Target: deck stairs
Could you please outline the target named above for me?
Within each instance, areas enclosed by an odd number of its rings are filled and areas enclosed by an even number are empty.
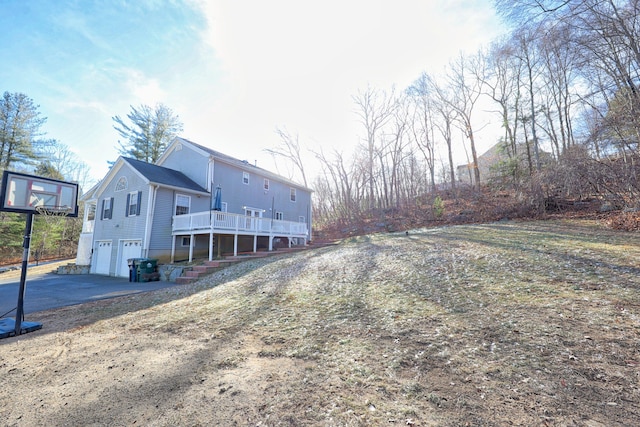
[[[270,252],[262,251],[246,253],[235,256],[226,256],[222,259],[209,261],[205,261],[200,264],[192,266],[184,270],[182,276],[176,278],[176,284],[188,284],[194,282],[203,277],[218,271],[229,266],[245,261],[298,251],[306,249],[306,247],[293,247],[291,248],[285,248]]]

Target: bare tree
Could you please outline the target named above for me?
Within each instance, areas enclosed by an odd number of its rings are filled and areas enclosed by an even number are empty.
[[[435,117],[433,123],[436,128],[444,140],[447,148],[447,154],[449,170],[449,178],[452,188],[455,192],[456,182],[455,166],[453,156],[452,128],[456,115],[456,111],[452,103],[451,88],[431,80],[430,84],[434,94],[432,105],[435,110]]]
[[[300,173],[304,186],[307,187],[307,179],[305,171],[305,164],[302,157],[298,134],[292,135],[285,129],[276,128],[276,134],[280,137],[281,143],[280,145],[274,148],[264,150],[275,158],[276,157],[281,157],[290,161],[296,170]]]
[[[508,39],[493,45],[487,54],[487,73],[483,76],[475,76],[483,80],[485,92],[498,106],[498,112],[505,133],[503,139],[509,156],[514,158],[517,154],[517,145],[516,134],[518,126],[518,112],[521,95],[519,90],[522,70],[521,60],[514,55],[515,48]]]
[[[435,144],[433,118],[433,103],[431,91],[432,85],[430,76],[423,72],[420,77],[406,90],[412,102],[412,116],[409,125],[411,136],[422,153],[427,164],[428,171],[430,178],[431,191],[436,192],[435,168],[436,148]]]
[[[375,207],[375,184],[376,180],[375,167],[375,162],[376,150],[383,128],[391,118],[395,104],[394,89],[389,95],[383,91],[373,89],[369,87],[366,91],[358,93],[353,99],[357,107],[356,114],[360,122],[365,128],[366,136],[365,140],[367,157],[368,188],[369,208]]]
[[[55,140],[48,140],[38,149],[38,156],[42,159],[38,166],[39,170],[48,171],[57,173],[59,179],[76,182],[78,183],[81,189],[87,189],[96,182],[91,178],[90,167],[77,156],[67,145]],[[57,177],[45,172],[42,174],[46,176]]]
[[[472,119],[475,107],[478,100],[482,93],[482,81],[475,77],[478,75],[484,75],[484,65],[481,56],[478,55],[472,58],[466,57],[461,53],[456,59],[449,64],[447,80],[451,88],[451,96],[447,101],[456,113],[455,120],[459,128],[464,134],[469,141],[472,157],[472,166],[475,187],[480,190],[480,171],[478,167],[478,159],[475,141],[474,129]]]

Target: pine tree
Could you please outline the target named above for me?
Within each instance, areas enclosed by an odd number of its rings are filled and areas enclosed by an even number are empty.
[[[34,104],[33,100],[24,94],[4,92],[0,102],[0,170],[6,170],[17,164],[31,164],[37,161],[36,148],[39,143],[38,137],[42,135],[40,128],[46,120],[38,111],[39,106]]]
[[[157,104],[154,109],[144,104],[137,108],[131,106],[131,111],[127,116],[130,122],[128,125],[119,115],[112,118],[115,123],[114,128],[126,142],[118,141],[120,154],[150,163],[155,163],[174,137],[183,130],[183,125],[178,116],[168,107],[162,104]]]

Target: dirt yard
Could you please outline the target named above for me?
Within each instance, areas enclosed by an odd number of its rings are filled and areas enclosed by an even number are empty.
[[[0,424],[8,426],[379,426],[640,426],[640,234],[609,231],[593,222],[557,221],[457,226],[354,238],[328,247],[246,262],[219,272],[192,285],[29,315],[27,319],[45,324],[40,331],[0,341]]]

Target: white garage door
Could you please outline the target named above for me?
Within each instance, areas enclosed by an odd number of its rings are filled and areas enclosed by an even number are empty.
[[[112,241],[96,241],[95,244],[93,257],[94,261],[93,273],[100,274],[109,275],[109,270],[111,258],[112,248]]]
[[[123,277],[129,277],[129,270],[128,259],[133,258],[140,258],[142,253],[142,244],[141,240],[124,240],[120,242],[120,263],[118,271],[118,276]]]

